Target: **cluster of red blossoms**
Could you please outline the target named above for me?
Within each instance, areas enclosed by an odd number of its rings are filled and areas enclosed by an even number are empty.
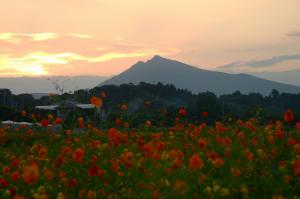
[[[178,115],[172,127],[157,127],[149,120],[145,120],[145,125],[141,128],[130,128],[130,124],[118,118],[113,127],[103,130],[86,124],[83,118],[77,118],[77,126],[87,133],[79,134],[74,134],[72,130],[67,130],[62,134],[57,134],[46,131],[24,128],[15,133],[13,129],[6,127],[0,128],[0,150],[1,158],[0,167],[2,171],[0,175],[0,197],[17,199],[34,198],[55,198],[59,199],[76,198],[86,198],[90,199],[103,198],[122,198],[126,197],[135,198],[237,198],[296,198],[299,193],[300,171],[300,124],[297,120],[297,114],[290,110],[285,112],[281,121],[271,121],[265,126],[259,125],[258,118],[252,118],[246,121],[239,120],[235,121],[229,120],[224,122],[216,121],[214,125],[205,123],[208,112],[199,113],[203,121],[194,123],[187,121],[185,117],[189,112],[182,106],[178,111]],[[50,124],[61,123],[60,119],[49,114],[48,118],[40,121],[41,125],[46,127]],[[97,108],[102,106],[100,99],[107,97],[102,93],[101,98],[96,97],[91,100]],[[128,107],[123,104],[119,108],[125,112]],[[27,113],[23,111],[22,116],[27,117]],[[147,102],[148,109],[152,103]]]

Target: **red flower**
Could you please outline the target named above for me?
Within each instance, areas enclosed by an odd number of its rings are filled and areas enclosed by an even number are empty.
[[[141,148],[144,144],[144,138],[140,135],[139,134],[137,141],[137,143]]]
[[[183,107],[181,108],[180,108],[178,112],[180,114],[178,115],[184,116],[188,113],[187,112],[185,108]]]
[[[199,155],[195,154],[189,158],[189,160],[188,165],[190,170],[196,170],[202,167],[203,165],[203,163]]]
[[[282,137],[284,136],[282,131],[280,130],[278,130],[277,133],[276,133],[278,138],[280,139],[284,138]]]
[[[296,128],[299,133],[300,131],[300,122],[297,122],[296,124]]]
[[[108,137],[109,143],[114,146],[117,147],[121,144],[121,137],[122,137],[120,132],[117,130],[113,128],[111,128],[110,130],[109,128]]]
[[[4,188],[8,186],[9,185],[7,181],[4,179],[0,177],[0,185]]]
[[[134,154],[133,152],[128,151],[120,155],[120,161],[127,169],[133,166],[133,162]]]
[[[122,125],[123,121],[121,119],[117,118],[115,120],[115,126],[118,127]]]
[[[11,187],[13,188],[9,189],[9,191],[11,198],[15,199],[16,192],[16,190],[17,192],[16,187]],[[20,198],[19,197],[19,199],[20,199]],[[24,198],[23,197],[23,199],[24,199]]]
[[[100,170],[100,167],[96,166],[98,165],[95,165],[91,166],[88,170],[88,175],[91,176],[97,176]]]
[[[20,162],[20,160],[16,159],[14,159],[13,161],[12,159],[11,166],[15,168],[18,167],[18,166]]]
[[[293,164],[293,166],[294,174],[299,177],[300,177],[300,160],[295,160]]]
[[[62,123],[62,119],[58,117],[57,119],[56,117],[55,123],[58,124]]]
[[[202,117],[208,117],[208,112],[204,111],[201,113]]]
[[[44,119],[40,122],[41,126],[46,127],[48,126],[48,120]]]
[[[3,175],[6,175],[10,174],[11,169],[9,168],[11,167],[5,166],[4,166],[2,170]]]
[[[74,149],[76,150],[74,151],[72,156],[73,160],[77,162],[77,163],[81,163],[83,161],[84,157],[84,150],[81,148],[76,148],[78,149]]]
[[[74,178],[70,179],[67,181],[68,188],[69,187],[70,188],[75,187],[78,183],[78,181]]]
[[[156,148],[159,152],[160,151],[164,150],[165,146],[165,143],[161,141],[157,141],[159,142],[156,142]]]
[[[223,166],[224,164],[224,160],[220,158],[217,158],[212,161],[213,166],[218,167],[216,168]]]
[[[18,180],[20,176],[18,171],[16,171],[12,173],[10,177],[11,180],[15,182],[18,181]]]
[[[119,170],[120,169],[119,162],[115,160],[112,160],[112,163],[111,168],[113,172],[117,173]]]
[[[12,198],[14,199],[27,199],[23,196],[21,196],[17,195]]]
[[[147,144],[143,145],[142,149],[145,154],[146,157],[151,157],[151,156],[153,153],[153,148],[150,144]]]
[[[206,147],[207,143],[207,142],[204,138],[200,138],[199,141],[199,145],[201,149],[204,149]]]
[[[284,117],[285,121],[288,122],[292,122],[294,119],[294,112],[290,109],[289,109],[285,112]]]
[[[34,163],[24,168],[22,175],[23,179],[24,180],[26,184],[30,184],[35,183],[38,179],[39,175],[39,171],[38,166]]]

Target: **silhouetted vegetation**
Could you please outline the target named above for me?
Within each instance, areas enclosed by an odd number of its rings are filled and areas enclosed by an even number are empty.
[[[300,108],[300,94],[296,94],[280,93],[276,90],[270,91],[269,96],[264,96],[258,93],[243,94],[237,91],[232,94],[217,96],[213,93],[209,92],[194,94],[187,90],[177,89],[172,85],[164,85],[160,83],[155,85],[141,82],[139,85],[127,84],[116,86],[111,85],[94,88],[90,90],[79,90],[72,94],[52,95],[36,100],[29,94],[13,95],[9,90],[5,89],[0,90],[0,120],[5,120],[10,119],[15,120],[19,118],[18,116],[23,109],[34,111],[35,105],[48,105],[57,103],[64,100],[73,100],[80,103],[90,103],[91,96],[97,96],[101,97],[101,93],[105,93],[106,97],[103,101],[103,109],[107,116],[107,121],[114,122],[116,118],[122,116],[125,121],[129,121],[133,125],[138,125],[148,120],[153,121],[154,125],[171,125],[175,118],[179,107],[185,107],[188,113],[185,119],[193,121],[202,121],[207,119],[200,114],[207,111],[209,118],[206,122],[211,123],[216,120],[225,121],[232,119],[243,119],[251,117],[259,118],[263,122],[267,122],[273,120],[281,119],[281,114],[288,109],[293,109],[298,115]],[[127,105],[126,113],[120,109],[122,105]]]

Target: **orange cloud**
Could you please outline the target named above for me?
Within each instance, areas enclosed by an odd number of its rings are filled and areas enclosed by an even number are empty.
[[[91,71],[86,67],[96,68],[93,64],[106,63],[102,66],[97,68],[98,75],[109,74],[115,73],[115,69],[119,66],[121,72],[121,65],[125,64],[129,67],[133,59],[140,60],[148,58],[156,54],[165,55],[173,54],[179,51],[175,48],[157,48],[139,43],[131,42],[122,37],[114,38],[105,41],[97,39],[90,35],[79,33],[73,33],[63,34],[48,32],[27,34],[29,33],[7,33],[0,33],[0,76],[20,76],[63,75],[69,75],[71,69],[77,74],[87,74],[87,71]],[[122,62],[112,62],[115,60],[122,60]],[[114,68],[110,73],[108,68]],[[96,74],[93,72],[88,72],[88,74]]]
[[[107,62],[112,60],[128,58],[133,58],[140,57],[151,56],[154,51],[150,49],[145,51],[124,53],[114,52],[106,53],[99,56],[91,57],[69,52],[57,53],[56,54],[44,52],[33,52],[20,57],[13,57],[9,55],[5,54],[0,55],[0,75],[4,76],[11,75],[28,75],[32,76],[53,75],[47,66],[51,65],[53,67],[58,67],[61,65],[69,65],[66,67],[71,68],[69,64],[74,64],[74,62],[80,61],[84,66],[86,62],[87,63],[94,63]],[[7,72],[12,71],[14,72]]]
[[[17,33],[7,32],[5,33],[0,33],[0,40],[5,41],[9,43],[13,43],[14,44],[19,43],[25,40],[30,39],[30,40],[39,42],[40,41],[44,41],[57,39],[65,37],[74,37],[84,39],[92,38],[92,36],[90,35],[74,33],[64,34],[60,34],[51,32],[35,33]]]

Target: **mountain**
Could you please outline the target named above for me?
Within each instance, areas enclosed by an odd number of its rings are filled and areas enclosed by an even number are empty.
[[[265,95],[269,95],[272,89],[276,89],[280,92],[296,93],[300,93],[300,87],[277,82],[263,79],[247,74],[231,74],[220,72],[205,70],[179,62],[161,57],[156,55],[152,59],[145,62],[138,62],[130,68],[122,73],[114,77],[103,82],[98,86],[109,85],[118,85],[128,83],[138,84],[140,82],[145,82],[155,84],[159,82],[166,84],[173,84],[178,88],[187,89],[195,93],[209,91],[213,92],[218,95],[223,94],[229,94],[238,91],[245,93],[256,92]]]
[[[93,88],[101,82],[109,78],[98,76],[75,76],[71,77],[59,76],[54,77],[12,77],[14,78],[8,77],[0,77],[0,88],[6,88],[11,90],[13,94],[32,93],[38,98],[49,93],[57,93],[57,91],[54,84],[56,84],[60,87],[64,87],[64,91],[73,91],[79,89]]]
[[[300,69],[296,69],[296,70],[285,71],[279,72],[268,72],[252,73],[250,74],[261,78],[263,78],[274,81],[287,83],[290,84],[300,86]]]

